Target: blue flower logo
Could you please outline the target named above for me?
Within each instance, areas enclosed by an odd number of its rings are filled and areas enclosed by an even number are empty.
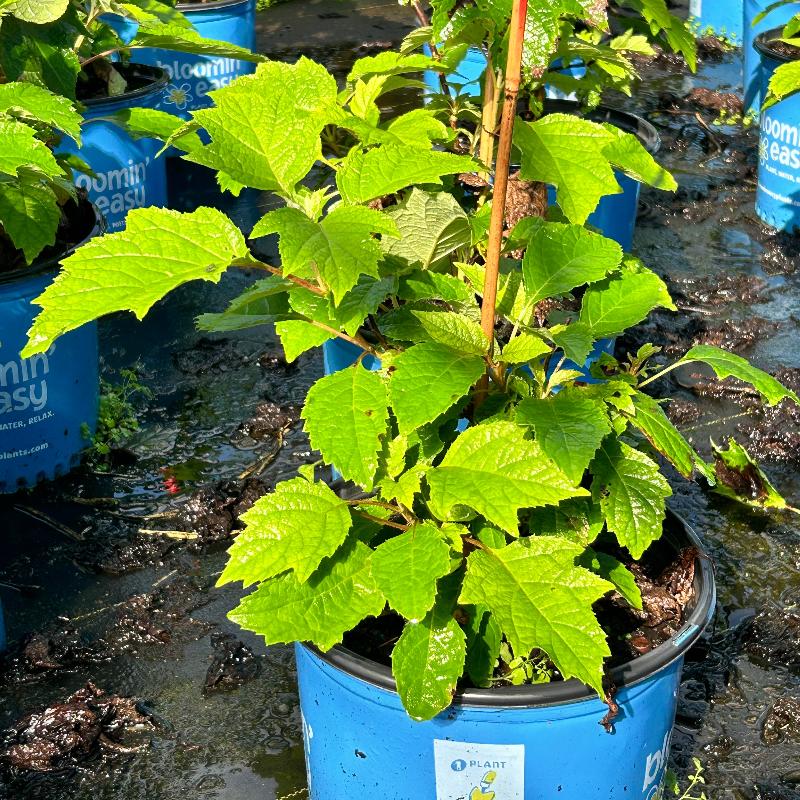
[[[182,111],[186,109],[188,105],[192,102],[193,98],[192,94],[190,93],[191,87],[188,83],[184,83],[180,87],[172,84],[168,86],[165,95],[164,103],[175,105],[178,110]]]

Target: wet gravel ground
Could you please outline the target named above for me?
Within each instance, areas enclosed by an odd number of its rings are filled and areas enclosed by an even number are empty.
[[[319,352],[288,366],[270,328],[211,338],[193,332],[191,322],[199,311],[220,309],[249,279],[230,274],[218,285],[187,286],[157,306],[142,325],[124,316],[102,322],[103,362],[108,372],[139,362],[154,397],[142,408],[142,428],[106,474],[84,471],[33,493],[0,501],[5,547],[0,563],[0,588],[12,645],[0,672],[0,798],[19,800],[172,800],[182,795],[199,800],[303,797],[305,783],[299,714],[290,647],[266,647],[225,620],[238,592],[214,587],[237,516],[261,493],[312,459],[296,415],[308,387],[323,371]],[[657,315],[620,345],[623,351],[647,340],[663,341],[670,356],[701,340],[735,349],[798,388],[800,381],[800,239],[774,233],[760,224],[753,211],[757,136],[753,130],[713,124],[718,108],[735,108],[739,53],[720,54],[713,43],[695,77],[672,58],[642,66],[644,79],[635,99],[623,103],[655,123],[664,139],[660,157],[681,182],[674,196],[644,190],[634,250],[669,281],[681,311]],[[710,800],[800,800],[800,516],[750,512],[675,478],[672,508],[692,522],[717,560],[720,602],[713,629],[688,659],[673,740],[672,765],[682,775],[695,755],[704,762]],[[795,505],[800,505],[800,418],[791,408],[766,409],[735,384],[715,388],[701,372],[674,372],[662,389],[675,395],[669,413],[703,451],[733,432],[761,458],[769,475]],[[293,42],[341,73],[353,58],[395,41],[408,27],[394,2],[296,1],[260,17],[260,49],[287,58]],[[176,204],[185,209],[202,202],[222,207],[246,230],[274,203],[268,195],[246,191],[238,200],[219,198],[209,177],[180,163],[172,165],[171,186]]]

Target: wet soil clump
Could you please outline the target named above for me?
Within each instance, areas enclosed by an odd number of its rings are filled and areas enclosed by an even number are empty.
[[[23,718],[0,735],[0,765],[13,775],[22,772],[54,772],[73,769],[84,765],[98,755],[123,755],[135,753],[148,746],[148,741],[142,741],[142,733],[152,732],[154,726],[149,716],[141,710],[134,699],[107,694],[89,682],[85,687],[64,700]]]
[[[260,479],[252,478],[244,481],[222,481],[211,487],[201,489],[192,495],[186,503],[178,510],[177,529],[195,533],[199,538],[198,544],[205,545],[228,541],[234,531],[244,528],[239,519],[257,500],[272,488]]]
[[[206,693],[237,688],[243,684],[256,678],[261,673],[261,665],[260,661],[253,651],[233,635],[224,633],[213,633],[211,639],[211,643],[214,650],[212,661],[205,678],[204,691]]]
[[[788,739],[800,742],[800,699],[793,697],[782,697],[771,706],[763,720],[761,728],[761,737],[763,742],[768,745],[778,744]]]
[[[704,109],[713,111],[718,113],[723,111],[731,115],[741,115],[743,111],[743,101],[737,94],[721,92],[698,87],[692,90],[686,98],[691,105]]]
[[[779,666],[800,674],[800,612],[797,607],[780,609],[769,607],[760,611],[753,619],[744,637],[744,649],[754,661],[768,668]]]

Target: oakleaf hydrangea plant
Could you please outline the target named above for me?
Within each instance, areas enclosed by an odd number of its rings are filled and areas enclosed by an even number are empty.
[[[459,201],[458,176],[482,171],[497,179],[493,162],[444,151],[454,132],[426,107],[386,120],[378,104],[383,94],[422,69],[442,69],[441,59],[420,54],[385,53],[357,62],[342,89],[322,66],[304,58],[291,65],[272,61],[212,95],[215,106],[193,113],[211,141],[191,148],[185,159],[215,169],[220,186],[236,194],[245,186],[276,193],[285,204],[258,221],[249,238],[278,235],[280,265],[255,258],[237,227],[220,212],[206,207],[187,214],[157,208],[132,211],[126,231],[96,239],[65,260],[62,273],[43,295],[24,356],[45,350],[56,337],[106,313],[129,309],[141,318],[159,298],[189,280],[217,281],[229,267],[260,271],[263,275],[224,311],[199,317],[201,330],[222,332],[273,323],[289,360],[334,338],[353,346],[354,364],[315,382],[302,414],[312,446],[352,486],[337,492],[311,467],[279,485],[249,510],[220,582],[256,587],[230,616],[271,643],[304,641],[327,651],[367,618],[391,613],[404,622],[391,656],[399,695],[412,718],[429,719],[449,705],[460,681],[490,686],[497,658],[533,664],[527,675],[577,678],[604,696],[603,673],[610,650],[593,604],[614,591],[636,608],[642,601],[630,571],[596,544],[606,534],[636,560],[662,535],[669,486],[660,467],[663,458],[685,477],[717,482],[717,468],[704,462],[644,388],[678,365],[702,360],[721,378],[731,375],[752,385],[771,404],[799,397],[741,358],[714,347],[696,346],[674,365],[654,366],[658,348],[648,345],[626,360],[602,357],[591,385],[570,363],[582,364],[598,339],[618,335],[659,307],[675,308],[662,279],[584,223],[602,196],[619,192],[615,168],[664,190],[676,184],[633,137],[609,126],[558,113],[516,123],[514,141],[526,180],[554,185],[558,204],[549,217],[528,217],[507,230],[496,302],[485,306],[486,207],[494,203],[490,187],[477,207]],[[488,307],[491,337],[480,323]]]

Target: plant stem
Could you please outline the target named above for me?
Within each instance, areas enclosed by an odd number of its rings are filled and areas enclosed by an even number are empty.
[[[508,60],[505,73],[505,99],[502,116],[495,174],[495,182],[487,252],[487,259],[482,302],[482,328],[490,343],[489,352],[491,356],[494,342],[494,329],[500,257],[502,247],[504,220],[514,122],[520,81],[522,49],[527,12],[528,0],[514,0],[510,33]]]
[[[262,269],[280,277],[319,296],[327,296],[327,292],[314,283],[305,280],[292,275],[284,275],[281,268],[273,266],[262,261],[250,258],[236,259],[230,266],[245,269]]]
[[[646,380],[638,384],[638,388],[641,388],[651,383],[664,376],[678,367],[691,362],[692,361],[686,361],[680,360],[656,373]]]
[[[357,346],[366,352],[364,353],[377,357],[377,353],[370,343],[365,339],[359,335],[351,336],[323,323],[309,319],[304,320],[312,325],[328,332],[337,337]]]
[[[388,526],[405,532],[410,526],[383,519],[355,509],[354,512],[363,518],[379,524],[383,526]]]
[[[499,102],[499,94],[502,82],[496,74],[489,54],[487,58],[487,67],[485,71],[483,104],[479,152],[479,159],[490,172],[494,159],[494,145],[497,126],[497,118]],[[480,174],[487,182],[490,176],[488,172],[484,172]]]
[[[431,23],[419,0],[413,0],[412,6],[420,26],[424,28],[429,27]],[[438,77],[442,94],[449,95],[449,87],[446,78],[443,73],[439,72]],[[433,58],[440,60],[440,55],[435,44],[431,38],[429,46]]]

